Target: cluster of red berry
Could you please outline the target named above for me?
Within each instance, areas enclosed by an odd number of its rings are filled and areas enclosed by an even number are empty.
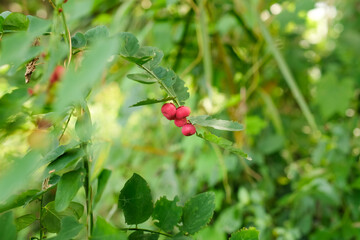
[[[178,127],[182,127],[182,131],[183,135],[188,136],[190,136],[196,133],[196,130],[195,126],[188,122],[187,118],[190,114],[191,111],[189,107],[183,106],[179,106],[177,109],[173,103],[167,103],[162,106],[161,111],[164,116],[169,120],[174,120],[175,125]]]

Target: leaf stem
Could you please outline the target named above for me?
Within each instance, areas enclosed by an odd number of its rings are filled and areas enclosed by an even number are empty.
[[[65,31],[66,38],[68,43],[69,49],[69,53],[67,65],[68,67],[71,61],[72,55],[72,48],[71,37],[69,29],[67,25],[65,15],[63,9],[61,12],[61,16],[62,18]]]
[[[43,233],[44,235],[43,231],[42,216],[43,212],[42,214],[43,204],[43,194],[40,199],[40,215],[39,219],[40,229],[40,240],[44,239],[43,238]]]
[[[86,228],[87,226],[87,230],[88,240],[91,235],[93,227],[93,219],[92,200],[92,191],[90,181],[90,163],[87,151],[87,143],[83,144],[83,147],[86,152],[86,156],[84,160],[84,166],[86,173],[85,177],[84,186],[86,198],[87,219],[87,223]]]
[[[136,231],[142,231],[147,232],[154,233],[162,235],[169,237],[172,237],[172,235],[165,233],[160,232],[147,229],[139,228],[135,227],[137,228],[120,228],[120,230],[129,231],[127,230]]]
[[[69,116],[66,122],[63,130],[59,138],[59,142],[60,142],[68,126],[70,120],[75,109],[74,107],[72,110],[73,111],[71,111]]]
[[[161,80],[149,69],[143,66],[144,65],[137,64],[138,66],[144,70],[153,77],[154,77],[161,86],[162,87],[163,87],[165,91],[166,91],[168,95],[172,97],[176,105],[179,106],[181,105],[176,96],[169,90],[167,86],[163,84]]]

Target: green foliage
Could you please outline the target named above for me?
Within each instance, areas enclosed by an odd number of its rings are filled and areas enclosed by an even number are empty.
[[[158,240],[159,236],[158,234],[149,233],[145,233],[142,231],[136,231],[129,235],[128,239],[131,240]]]
[[[92,234],[92,238],[90,239],[101,240],[126,240],[127,238],[125,234],[120,232],[119,231],[119,230],[111,225],[104,219],[100,217],[98,217],[96,221],[96,224]]]
[[[206,127],[211,127],[215,129],[223,130],[228,131],[240,131],[244,129],[243,125],[237,122],[224,120],[214,119],[207,115],[203,115],[201,116],[189,117],[188,119],[194,124]]]
[[[244,228],[239,231],[232,234],[230,240],[257,240],[259,239],[258,234],[259,236],[259,232],[253,227],[251,227],[248,229]]]
[[[157,82],[156,80],[147,74],[129,74],[126,76],[130,79],[143,84],[152,84]]]
[[[135,224],[139,224],[145,222],[151,215],[153,211],[153,204],[152,200],[151,191],[146,181],[142,177],[135,173],[133,175],[125,184],[119,195],[118,204],[119,209],[124,210],[125,219],[126,223],[130,225]]]
[[[76,218],[75,218],[71,216],[67,216],[61,219],[61,228],[59,232],[56,237],[50,238],[49,239],[55,240],[70,239],[76,237],[80,231],[81,231],[84,226],[77,221]]]
[[[32,214],[28,214],[21,216],[15,219],[15,222],[17,231],[19,231],[27,227],[33,223],[35,220],[36,222],[36,216]]]
[[[13,216],[13,212],[9,211],[0,215],[0,232],[2,233],[1,238],[5,240],[11,240],[16,239],[17,232],[16,229]]]
[[[155,204],[154,213],[153,211],[152,217],[155,221],[156,219],[155,225],[161,229],[166,232],[168,232],[172,231],[175,225],[180,221],[182,214],[182,208],[176,205],[179,200],[178,196],[177,198],[176,196],[173,201],[168,200],[166,197],[161,197]]]
[[[134,104],[129,107],[134,107],[146,105],[158,103],[165,102],[172,100],[174,99],[172,98],[167,97],[169,98],[157,99],[148,99],[140,101],[135,104]]]
[[[20,13],[14,12],[6,16],[3,22],[2,23],[2,27],[3,31],[8,31],[6,30],[13,31],[26,31],[29,25],[29,19],[24,15]]]
[[[98,178],[97,191],[94,200],[94,206],[99,202],[107,184],[112,172],[110,171],[112,170],[104,169],[103,169],[99,175]]]
[[[83,34],[81,32],[77,32],[71,39],[72,47],[75,48],[81,48],[86,46],[87,42],[87,37]]]
[[[130,33],[125,32],[119,34],[120,44],[119,53],[124,56],[126,57],[130,57],[136,54],[139,49],[139,44],[137,39],[134,35]],[[149,55],[144,55],[147,56]],[[143,57],[142,55],[141,57]]]
[[[181,227],[182,231],[190,234],[194,234],[209,223],[212,217],[215,207],[215,193],[202,193],[193,197],[187,201],[184,207],[182,220],[184,225]]]

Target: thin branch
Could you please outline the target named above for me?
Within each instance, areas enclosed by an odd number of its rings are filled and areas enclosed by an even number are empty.
[[[160,232],[147,229],[137,228],[137,227],[135,228],[120,228],[120,230],[129,231],[127,230],[138,231],[142,231],[147,232],[154,233],[162,235],[169,237],[172,237],[172,235],[165,233]]]

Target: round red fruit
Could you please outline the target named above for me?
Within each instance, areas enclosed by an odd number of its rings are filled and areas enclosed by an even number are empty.
[[[65,68],[62,66],[56,66],[56,67],[53,72],[51,76],[50,77],[50,84],[53,84],[59,81],[63,75],[65,71]]]
[[[176,118],[179,119],[185,118],[189,116],[191,112],[190,108],[185,106],[181,106],[177,108],[176,113]]]
[[[181,118],[183,119],[175,119],[174,122],[177,127],[183,127],[186,123],[187,125],[187,119],[185,118]]]
[[[195,126],[190,123],[185,124],[182,128],[182,131],[183,135],[188,136],[190,136],[196,133],[196,129]]]
[[[172,103],[167,103],[163,105],[161,109],[162,114],[169,120],[174,120],[176,116],[176,108],[174,104]]]

